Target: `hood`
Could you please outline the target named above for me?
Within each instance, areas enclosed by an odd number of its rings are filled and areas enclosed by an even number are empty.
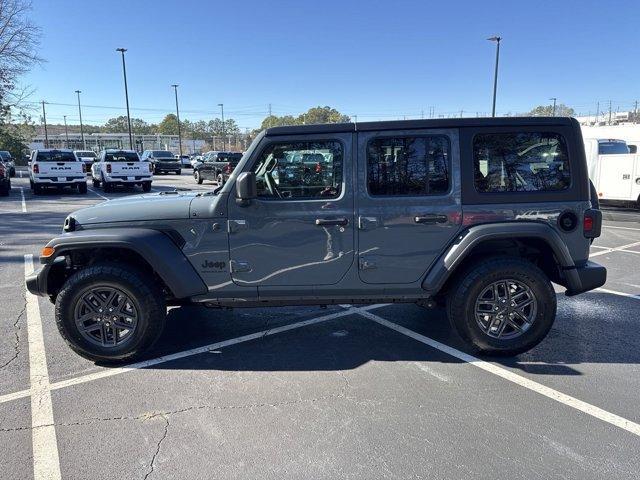
[[[103,202],[94,206],[78,210],[71,214],[78,224],[83,225],[101,223],[164,220],[189,218],[190,203],[197,194],[196,192],[174,193],[158,193],[129,196]]]

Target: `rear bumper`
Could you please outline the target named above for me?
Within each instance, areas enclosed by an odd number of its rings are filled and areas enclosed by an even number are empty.
[[[568,282],[566,294],[567,296],[571,296],[575,295],[598,288],[605,284],[607,275],[606,268],[594,262],[588,261],[582,266],[566,271]]]
[[[40,185],[61,186],[66,186],[75,185],[79,183],[86,183],[86,176],[82,173],[83,177],[71,178],[67,177],[66,181],[61,181],[55,180],[51,178],[34,178],[33,181],[36,184]]]

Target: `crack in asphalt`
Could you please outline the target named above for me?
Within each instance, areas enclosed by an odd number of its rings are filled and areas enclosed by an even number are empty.
[[[0,369],[3,369],[16,360],[20,352],[20,337],[19,333],[21,329],[19,325],[20,320],[26,312],[26,293],[24,299],[24,306],[17,316],[15,321],[13,324],[15,339],[14,349],[14,353],[12,357],[4,363],[5,364],[0,365]]]
[[[338,375],[343,379],[344,384],[338,393],[320,396],[307,399],[303,399],[289,400],[277,402],[266,402],[235,405],[196,405],[174,410],[151,412],[133,416],[96,417],[74,422],[45,424],[37,426],[27,426],[7,428],[0,428],[0,433],[7,432],[13,432],[36,429],[50,426],[59,427],[66,427],[87,426],[94,425],[101,422],[122,421],[145,421],[159,416],[164,418],[167,422],[167,417],[183,413],[200,410],[212,410],[216,411],[237,410],[260,408],[274,408],[299,404],[309,404],[327,400],[345,398],[347,390],[351,388],[350,382],[342,371],[337,371]]]
[[[156,448],[156,450],[151,460],[150,464],[150,468],[148,472],[144,475],[144,480],[147,480],[150,475],[154,472],[155,468],[155,462],[160,452],[161,447],[162,443],[166,438],[168,434],[169,424],[170,426],[169,420],[167,416],[161,414],[160,416],[165,420],[165,426],[164,431],[162,436],[158,442]]]

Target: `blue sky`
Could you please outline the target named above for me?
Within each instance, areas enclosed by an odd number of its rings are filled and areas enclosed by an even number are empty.
[[[497,33],[502,36],[497,113],[523,112],[554,97],[581,112],[595,111],[595,102],[613,100],[614,107],[627,108],[640,96],[639,5],[637,1],[398,1],[253,1],[173,1],[112,0],[108,1],[34,0],[33,20],[42,27],[41,56],[48,61],[23,79],[35,89],[32,99],[52,102],[46,111],[50,123],[62,123],[62,114],[72,123],[77,122],[77,108],[53,103],[75,104],[75,89],[81,89],[83,104],[111,108],[83,108],[83,118],[88,123],[100,123],[125,111],[120,54],[114,49],[126,46],[131,115],[156,123],[175,108],[170,84],[178,82],[182,117],[194,120],[216,116],[219,102],[225,104],[225,116],[235,118],[242,128],[258,127],[270,103],[275,114],[297,114],[314,105],[330,105],[361,120],[418,118],[433,106],[437,115],[464,111],[465,117],[490,112],[495,46],[485,38]]]

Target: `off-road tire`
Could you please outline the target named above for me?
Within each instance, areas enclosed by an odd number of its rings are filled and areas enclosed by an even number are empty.
[[[543,340],[551,328],[555,319],[557,306],[556,295],[548,278],[537,266],[526,260],[516,257],[492,257],[478,262],[467,269],[458,276],[456,283],[449,293],[447,304],[447,313],[452,326],[461,338],[475,351],[483,354],[499,356],[512,356],[528,351]],[[502,279],[512,279],[525,285],[535,294],[536,304],[536,313],[530,327],[516,338],[502,339],[492,337],[481,329],[475,317],[475,304],[478,297],[487,286]]]
[[[77,272],[68,278],[57,295],[55,303],[55,320],[60,333],[71,349],[84,358],[103,363],[116,363],[134,360],[151,347],[161,335],[164,327],[166,315],[166,303],[162,291],[155,283],[151,276],[135,268],[115,262],[105,262],[88,267]],[[116,288],[126,293],[136,304],[139,317],[137,326],[129,340],[123,344],[110,347],[99,346],[91,343],[81,335],[74,321],[74,310],[81,293],[91,286],[106,286]]]

